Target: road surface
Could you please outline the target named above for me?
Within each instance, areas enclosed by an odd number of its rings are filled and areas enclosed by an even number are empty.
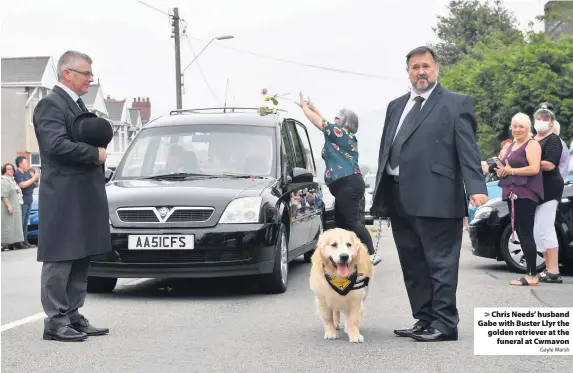
[[[288,291],[281,295],[261,295],[249,281],[223,280],[122,280],[114,294],[98,295],[90,294],[82,311],[94,325],[109,327],[111,331],[107,336],[93,337],[82,343],[44,342],[41,337],[43,324],[40,300],[40,263],[35,262],[35,250],[2,252],[2,371],[14,373],[43,372],[254,372],[398,372],[438,371],[465,372],[566,371],[573,361],[572,356],[473,356],[473,307],[573,307],[573,277],[566,277],[564,285],[544,284],[534,288],[508,286],[508,281],[518,275],[508,272],[504,264],[472,256],[468,238],[465,232],[459,280],[458,303],[461,319],[459,327],[460,340],[456,342],[422,343],[392,335],[393,328],[409,326],[413,323],[395,249],[390,233],[385,230],[380,246],[384,258],[371,285],[362,332],[366,343],[350,345],[344,337],[334,341],[324,341],[322,325],[315,311],[314,299],[308,284],[309,264],[298,261],[291,264]]]

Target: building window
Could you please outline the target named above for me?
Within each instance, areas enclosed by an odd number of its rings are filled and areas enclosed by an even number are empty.
[[[48,94],[50,90],[46,88],[40,87],[33,89],[31,96],[32,95],[28,106],[30,111],[30,115],[29,116],[30,120],[29,125],[33,127],[33,116],[36,106],[40,100]]]
[[[41,162],[40,155],[37,153],[31,153],[30,156],[30,166],[35,167],[37,167],[41,166]]]

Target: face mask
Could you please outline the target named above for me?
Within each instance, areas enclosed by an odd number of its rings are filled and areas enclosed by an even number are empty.
[[[534,127],[536,131],[536,132],[540,133],[546,132],[549,128],[549,122],[545,121],[535,121]]]

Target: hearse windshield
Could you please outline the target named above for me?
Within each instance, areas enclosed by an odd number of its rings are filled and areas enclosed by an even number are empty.
[[[274,175],[275,163],[275,129],[271,127],[240,125],[210,125],[178,125],[145,129],[136,137],[123,158],[116,172],[116,179],[134,179],[176,176],[222,176],[249,177],[253,176],[266,177]]]

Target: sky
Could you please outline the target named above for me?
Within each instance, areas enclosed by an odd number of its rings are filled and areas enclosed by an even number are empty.
[[[223,35],[234,35],[234,39],[214,41],[184,73],[183,108],[234,106],[257,107],[263,103],[260,89],[267,88],[271,94],[286,94],[289,99],[297,99],[299,91],[310,98],[326,118],[333,118],[341,107],[351,109],[359,116],[360,163],[376,166],[386,107],[389,102],[407,92],[410,86],[406,71],[405,56],[412,48],[438,41],[431,28],[436,25],[437,15],[446,15],[448,0],[352,0],[194,0],[178,1],[142,0],[147,6],[136,0],[18,0],[2,6],[0,52],[1,57],[52,56],[56,60],[65,50],[74,49],[87,53],[93,60],[92,68],[106,95],[131,102],[134,97],[150,97],[152,118],[167,114],[176,107],[176,90],[174,41],[168,13],[176,6],[186,28],[181,40],[181,64],[184,69],[193,59],[193,49],[197,54],[212,38]],[[545,0],[505,0],[504,5],[513,12],[523,28],[538,15],[542,14]],[[315,155],[315,162],[320,163],[320,152],[323,142],[320,132],[309,124],[299,107],[287,99],[282,99],[279,106],[307,125]],[[278,59],[356,72],[367,76],[335,72],[276,60]],[[534,29],[542,30],[543,24],[537,23]]]

